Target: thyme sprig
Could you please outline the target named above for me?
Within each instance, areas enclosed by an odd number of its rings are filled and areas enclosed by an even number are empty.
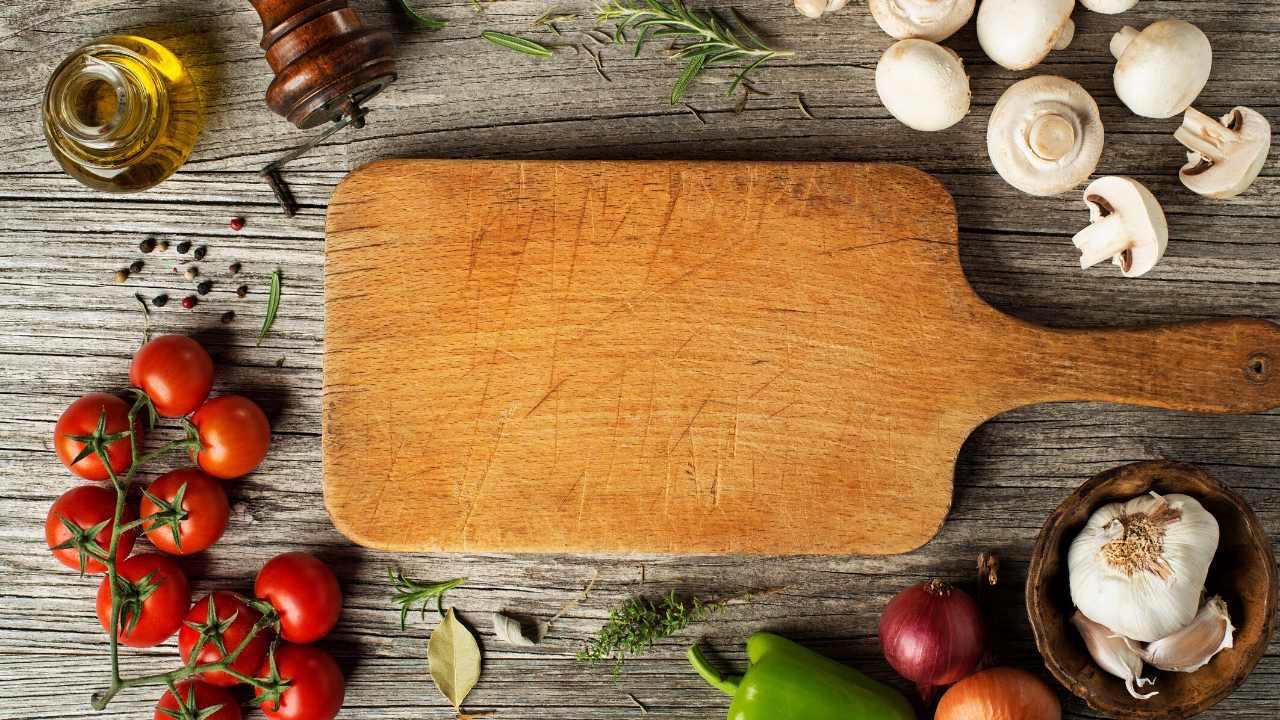
[[[683,597],[673,591],[657,600],[633,598],[610,612],[608,620],[593,639],[577,655],[577,660],[593,664],[612,659],[615,674],[621,670],[627,657],[643,653],[656,642],[681,630],[693,623],[708,619],[726,606],[728,600],[707,600],[696,597]]]
[[[790,51],[777,50],[770,47],[731,9],[725,10],[723,19],[715,10],[693,11],[684,6],[683,0],[671,0],[668,6],[657,0],[606,0],[596,7],[595,13],[598,23],[614,23],[613,41],[619,45],[626,41],[625,33],[629,28],[637,32],[633,53],[638,54],[648,40],[670,40],[678,44],[672,50],[672,57],[686,64],[673,86],[670,99],[673,106],[679,104],[690,82],[708,69],[733,63],[748,62],[737,74],[725,94],[730,96],[747,75],[769,60],[793,55]]]

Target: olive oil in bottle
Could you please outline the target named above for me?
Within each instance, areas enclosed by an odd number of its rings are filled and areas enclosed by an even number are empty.
[[[42,109],[44,130],[50,150],[65,171],[87,186],[110,192],[129,192],[147,189],[168,177],[188,158],[196,142],[203,119],[198,88],[175,54],[156,42],[136,36],[118,35],[97,40],[79,48],[56,68],[46,88]]]

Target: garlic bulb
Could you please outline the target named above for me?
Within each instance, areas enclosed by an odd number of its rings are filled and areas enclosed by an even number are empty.
[[[1069,582],[1072,601],[1086,617],[1134,641],[1149,642],[1166,637],[1190,623],[1199,608],[1202,589],[1220,536],[1217,521],[1198,501],[1186,495],[1174,494],[1163,497],[1153,492],[1122,503],[1109,504],[1097,509],[1072,543],[1068,555]]]
[[[1145,700],[1160,694],[1154,691],[1144,694],[1139,693],[1136,688],[1154,684],[1154,680],[1141,677],[1143,662],[1138,650],[1132,647],[1126,639],[1117,635],[1107,628],[1089,619],[1077,610],[1071,620],[1081,635],[1092,658],[1105,671],[1123,680],[1130,695],[1137,699]]]
[[[824,13],[832,13],[841,9],[847,4],[848,0],[794,0],[794,6],[799,12],[807,17],[814,19],[820,18]]]
[[[1159,669],[1180,672],[1193,672],[1204,666],[1221,650],[1233,647],[1233,628],[1224,600],[1214,595],[1204,606],[1192,622],[1171,635],[1148,644],[1145,649],[1134,648],[1129,643],[1129,649],[1136,650],[1142,659]]]

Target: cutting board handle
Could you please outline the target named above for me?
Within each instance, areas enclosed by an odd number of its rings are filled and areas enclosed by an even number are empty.
[[[1031,335],[1035,350],[1026,354],[1025,379],[1016,384],[1029,390],[1031,402],[1074,401],[1099,401],[1207,413],[1254,413],[1280,406],[1280,325],[1261,319],[1227,319],[1174,324],[1147,328],[1100,330],[1072,330],[1039,328]]]

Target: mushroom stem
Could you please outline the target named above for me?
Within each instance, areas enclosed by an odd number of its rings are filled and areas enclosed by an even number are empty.
[[[1047,113],[1036,118],[1029,128],[1027,138],[1028,145],[1036,156],[1047,161],[1057,161],[1068,155],[1075,146],[1076,136],[1074,127],[1068,119],[1056,113]]]
[[[1113,57],[1118,60],[1124,53],[1130,44],[1140,33],[1138,30],[1130,26],[1126,26],[1114,34],[1109,43],[1109,50]]]
[[[1067,48],[1073,39],[1075,28],[1074,22],[1068,17],[1058,31],[1053,44],[1053,49],[1058,50],[1062,50]]]
[[[1125,232],[1125,226],[1119,214],[1111,214],[1089,225],[1073,236],[1072,242],[1081,252],[1080,265],[1082,269],[1086,269],[1098,263],[1121,254],[1133,244]]]
[[[1211,163],[1219,163],[1227,159],[1223,147],[1223,142],[1232,132],[1212,117],[1192,108],[1188,108],[1185,112],[1182,125],[1175,131],[1174,136],[1185,147]]]

